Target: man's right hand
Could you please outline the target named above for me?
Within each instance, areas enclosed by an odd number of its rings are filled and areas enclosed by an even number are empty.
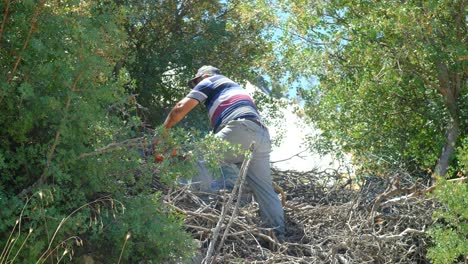
[[[162,154],[155,154],[154,157],[154,162],[159,163],[163,162],[164,160],[164,155]],[[170,157],[174,157],[178,155],[177,154],[179,147],[174,147],[171,152],[170,155]],[[165,151],[164,149],[163,151]]]

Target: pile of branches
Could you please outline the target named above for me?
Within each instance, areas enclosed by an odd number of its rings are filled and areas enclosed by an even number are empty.
[[[361,263],[426,263],[425,250],[430,241],[425,232],[430,225],[432,212],[438,207],[437,203],[425,194],[432,189],[429,184],[416,180],[406,173],[397,173],[385,178],[368,178],[360,187],[334,170],[302,172],[286,171],[274,171],[274,180],[283,198],[287,228],[285,241],[278,241],[271,229],[262,227],[257,205],[251,195],[242,191],[242,171],[235,189],[231,191],[223,190],[216,193],[196,193],[188,185],[166,191],[164,200],[167,205],[186,216],[185,225],[199,244],[199,252],[191,263]]]

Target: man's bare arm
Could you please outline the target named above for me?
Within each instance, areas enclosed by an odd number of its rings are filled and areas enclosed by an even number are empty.
[[[183,119],[193,108],[199,104],[197,100],[190,98],[185,97],[176,104],[172,109],[168,115],[164,123],[165,128],[168,130],[171,128]]]

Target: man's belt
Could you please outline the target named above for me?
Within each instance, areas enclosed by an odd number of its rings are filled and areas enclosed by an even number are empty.
[[[259,119],[255,118],[250,118],[240,117],[242,118],[237,118],[233,120],[247,120],[255,123],[261,127],[263,128],[267,128],[266,127]]]
[[[266,127],[264,125],[260,120],[256,119],[250,119],[246,118],[248,119],[244,119],[247,120],[251,121],[262,127]]]

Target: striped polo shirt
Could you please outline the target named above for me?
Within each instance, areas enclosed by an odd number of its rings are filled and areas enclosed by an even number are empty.
[[[256,106],[252,98],[243,87],[222,75],[215,75],[204,79],[194,87],[186,97],[194,99],[202,103],[207,107],[209,119],[214,132],[216,132],[222,127],[232,120],[243,118],[248,119],[261,119]]]

